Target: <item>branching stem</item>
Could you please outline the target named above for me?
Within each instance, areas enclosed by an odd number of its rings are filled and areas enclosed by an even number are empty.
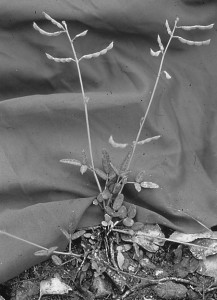
[[[89,118],[88,111],[87,102],[87,98],[85,95],[82,77],[79,62],[79,58],[78,60],[77,55],[74,46],[73,41],[70,36],[66,23],[64,22],[65,27],[65,31],[69,40],[74,57],[77,69],[82,95],[85,113],[85,116],[87,132],[89,148],[89,152],[90,156],[92,170],[98,187],[99,191],[102,192],[102,190],[99,180],[95,171],[93,156],[92,145],[91,137],[90,132]]]
[[[133,147],[132,151],[128,164],[127,170],[129,170],[130,165],[135,152],[136,148],[138,142],[143,128],[149,112],[150,110],[151,105],[153,101],[158,84],[161,74],[164,61],[168,48],[174,35],[175,29],[177,28],[177,24],[179,20],[178,17],[175,21],[175,23],[171,34],[164,51],[162,52],[162,56],[158,72],[157,76],[152,93],[150,99],[149,103],[144,116],[141,121],[140,126],[135,142],[133,143]]]

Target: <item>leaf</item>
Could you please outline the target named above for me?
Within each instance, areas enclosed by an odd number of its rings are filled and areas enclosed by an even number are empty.
[[[135,205],[133,204],[131,204],[128,209],[128,217],[132,219],[135,218],[137,210]]]
[[[171,35],[172,33],[172,32],[169,25],[168,20],[166,20],[165,24],[168,34]]]
[[[56,62],[67,63],[72,61],[76,61],[72,58],[58,58],[54,57],[47,53],[45,53],[48,59],[53,60]]]
[[[187,243],[197,240],[195,239],[207,238],[211,238],[213,234],[211,233],[213,232],[208,231],[200,233],[195,233],[191,234],[175,231],[170,235],[169,239],[171,239],[178,242],[187,242]]]
[[[151,56],[158,57],[161,52],[159,49],[159,51],[155,51],[150,48],[150,52]]]
[[[62,33],[64,32],[62,31],[52,32],[48,32],[42,29],[34,22],[33,23],[33,28],[38,31],[43,35],[50,36],[57,36],[61,34]]]
[[[79,37],[82,37],[86,35],[88,31],[89,30],[86,30],[82,32],[81,33],[76,35],[74,38],[75,39]]]
[[[136,183],[140,183],[144,180],[145,172],[146,174],[145,170],[140,171],[138,174],[137,174],[135,179]]]
[[[132,155],[133,149],[132,145],[130,148],[130,149],[123,160],[121,164],[119,170],[120,168],[120,175],[124,175],[122,174],[127,171],[128,165]]]
[[[64,28],[61,23],[58,22],[47,14],[48,13],[43,12],[43,14],[47,20],[51,21],[51,22],[59,28],[64,29]]]
[[[85,234],[83,233],[87,232],[85,230],[82,230],[78,231],[71,235],[71,240],[75,240],[79,238]]]
[[[102,196],[104,200],[108,200],[111,196],[111,194],[109,190],[108,189],[104,189],[102,193]]]
[[[160,35],[158,35],[157,40],[161,51],[163,54],[164,48],[164,47],[161,40]]]
[[[82,164],[79,160],[73,159],[61,159],[60,162],[62,163],[71,164],[77,166],[82,166]]]
[[[109,177],[105,174],[107,173],[105,173],[101,170],[97,168],[95,168],[95,171],[98,176],[105,180],[107,180],[107,177]]]
[[[122,219],[126,218],[127,216],[127,208],[125,206],[121,206],[117,213],[117,216]]]
[[[123,203],[124,199],[124,195],[123,194],[119,194],[115,199],[113,205],[113,209],[117,211],[118,210],[119,210]]]
[[[126,217],[123,221],[123,225],[127,226],[125,227],[129,227],[133,226],[134,222],[134,220],[128,217]]]
[[[110,144],[115,148],[125,148],[129,145],[126,143],[118,143],[114,141],[113,136],[110,136],[109,141]]]
[[[135,222],[132,227],[132,230],[136,231],[141,230],[144,228],[144,223],[140,222]]]
[[[170,74],[166,71],[165,70],[163,71],[167,79],[171,79],[172,78]]]
[[[45,249],[37,251],[33,254],[36,256],[49,256],[59,247],[55,246],[48,249]]]
[[[201,25],[185,26],[179,26],[178,28],[188,31],[191,30],[199,29],[200,30],[208,30],[213,28],[214,24],[215,23],[208,25]]]
[[[57,255],[53,255],[51,256],[52,260],[56,266],[58,266],[62,265],[62,261]]]
[[[103,149],[102,152],[102,165],[103,169],[107,175],[108,174],[109,174],[111,170],[111,166],[110,162],[111,163],[109,154],[106,149]]]
[[[40,282],[40,295],[39,300],[41,299],[43,295],[48,295],[48,294],[52,295],[57,294],[55,295],[60,295],[66,294],[70,291],[72,291],[72,288],[66,284],[58,277],[54,277]]]
[[[132,237],[124,235],[121,235],[122,239],[123,240],[129,242],[136,243],[140,246],[146,250],[150,252],[154,252],[158,251],[159,247],[159,246],[163,246],[165,242],[164,239],[165,237],[160,228],[159,225],[145,224],[142,230],[136,231]]]
[[[197,273],[202,274],[200,275],[214,277],[215,280],[212,286],[216,286],[217,284],[217,255],[213,255],[206,258],[206,259],[199,262],[199,266],[197,270]]]
[[[211,40],[209,39],[210,40],[200,41],[196,41],[188,40],[178,36],[176,37],[175,35],[174,37],[178,38],[180,42],[185,44],[199,46],[205,45],[209,45]]]
[[[141,190],[141,185],[140,184],[136,182],[137,183],[134,183],[135,190],[136,189],[139,193]]]
[[[82,175],[87,171],[88,167],[87,165],[81,165],[80,170],[80,172]]]
[[[140,183],[141,187],[145,188],[149,188],[154,189],[159,188],[159,185],[155,184],[157,183],[150,182],[146,182],[144,181]]]
[[[79,61],[83,59],[89,59],[99,57],[100,55],[104,55],[105,54],[110,50],[113,48],[113,42],[111,42],[106,48],[98,52],[97,52],[90,54],[85,55],[80,58]]]
[[[64,234],[68,241],[71,239],[71,235],[68,231],[63,228],[60,228],[61,232]]]
[[[113,194],[116,194],[120,192],[122,185],[119,183],[115,183],[113,190]]]
[[[197,246],[190,246],[190,248],[189,248],[194,257],[198,259],[203,259],[207,257],[208,256],[217,254],[217,240],[207,239],[199,239],[193,242]],[[198,246],[202,246],[203,247],[198,247]]]
[[[123,256],[121,249],[120,251],[118,246],[117,249],[117,262],[120,269],[123,270],[123,266],[125,259],[124,254]]]
[[[143,144],[151,142],[151,141],[159,139],[161,136],[159,135],[157,136],[156,136],[142,140],[143,141],[138,141],[137,144],[139,145],[143,145]],[[133,143],[135,144],[135,140]]]

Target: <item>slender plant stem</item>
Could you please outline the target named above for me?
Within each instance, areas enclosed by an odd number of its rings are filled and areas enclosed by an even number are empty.
[[[144,116],[141,121],[140,126],[135,142],[133,142],[133,148],[128,164],[127,170],[129,170],[130,165],[136,149],[140,136],[149,112],[150,110],[151,105],[153,101],[158,84],[162,70],[163,65],[165,57],[166,54],[169,46],[174,35],[175,30],[177,26],[176,25],[179,20],[178,17],[175,21],[175,23],[171,34],[164,51],[163,51],[161,60],[157,76],[154,86],[149,103]]]
[[[37,244],[24,239],[9,233],[4,231],[0,230],[0,234],[6,235],[7,236],[18,240],[24,242],[28,244],[36,247],[43,250],[50,250],[47,248]],[[56,250],[52,252],[56,254],[69,255],[77,257],[81,257],[81,255],[70,252],[70,253],[58,251],[57,252]]]
[[[96,173],[95,170],[93,157],[92,144],[90,132],[89,118],[88,111],[87,102],[87,98],[85,95],[82,77],[79,63],[79,58],[78,60],[77,55],[74,47],[73,40],[72,40],[68,31],[66,23],[64,22],[65,27],[66,29],[65,31],[69,40],[74,57],[76,65],[79,78],[80,85],[82,94],[83,102],[84,106],[86,123],[88,140],[90,157],[91,161],[91,166],[93,170],[93,172],[98,188],[101,193],[102,191],[102,189],[100,184]]]

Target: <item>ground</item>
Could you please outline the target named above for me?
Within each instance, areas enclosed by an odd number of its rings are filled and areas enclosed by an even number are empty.
[[[111,231],[109,227],[105,224],[90,228],[85,228],[85,230],[79,230],[70,250],[74,253],[81,254],[81,258],[74,258],[67,255],[57,255],[53,252],[46,261],[27,270],[15,278],[1,285],[0,286],[0,294],[4,299],[17,300],[39,299],[48,300],[64,300],[71,299],[75,300],[86,299],[118,299],[132,300],[141,299],[145,300],[174,299],[207,299],[205,300],[217,299],[217,288],[215,284],[215,278],[209,276],[205,276],[198,271],[201,261],[193,256],[188,245],[176,243],[167,240],[158,244],[153,238],[151,243],[143,247],[134,241],[130,240],[130,236],[120,233],[125,229],[117,227],[117,231]],[[173,230],[155,225],[152,229],[159,229],[166,238],[171,235]]]

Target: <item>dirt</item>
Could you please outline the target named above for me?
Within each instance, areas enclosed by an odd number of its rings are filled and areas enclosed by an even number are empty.
[[[57,256],[53,254],[48,260],[27,270],[15,278],[1,285],[0,286],[0,293],[2,299],[19,300],[37,299],[50,300],[61,300],[72,299],[76,300],[85,299],[118,299],[134,300],[138,299],[151,300],[168,299],[204,299],[208,300],[217,299],[217,289],[214,278],[209,276],[205,276],[198,273],[198,269],[200,261],[193,256],[187,245],[183,245],[167,241],[155,252],[151,252],[123,240],[120,233],[116,232],[112,232],[108,233],[102,225],[97,228],[86,228],[85,233],[74,241],[72,248],[72,252],[82,254],[81,258],[71,258],[67,255]],[[51,286],[51,278],[66,286],[68,290],[56,291],[56,286]],[[170,229],[160,227],[166,237],[173,233]],[[43,289],[48,283],[50,290]]]

